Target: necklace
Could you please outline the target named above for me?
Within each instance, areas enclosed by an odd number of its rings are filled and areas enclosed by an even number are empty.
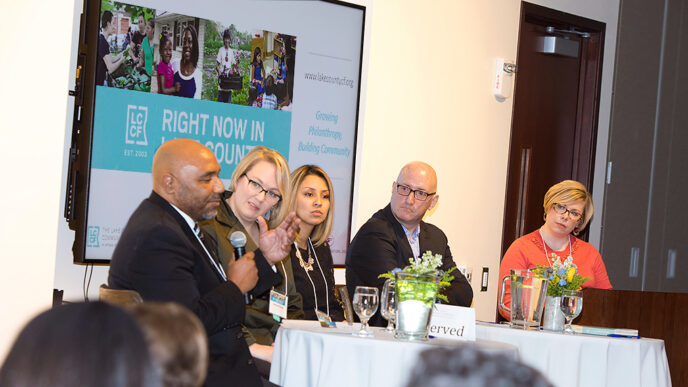
[[[311,253],[310,249],[307,244],[308,257],[308,261],[304,261],[304,260],[296,242],[294,242],[295,248],[295,253],[299,261],[300,266],[305,270],[308,271],[313,271],[313,265],[314,261],[311,255]]]
[[[326,308],[327,316],[329,316],[329,292],[328,283],[323,271],[322,266],[319,262],[315,249],[309,236],[308,241],[307,247],[309,254],[309,268],[305,267],[300,254],[297,247],[297,257],[299,258],[301,266],[304,268],[305,273],[310,281],[312,286],[315,304],[314,303],[317,316],[318,306],[317,292],[315,284],[308,271],[312,271],[314,269],[312,267],[313,261],[311,257],[310,250],[312,249],[320,271],[322,276],[325,287],[326,301]]]
[[[543,243],[543,247],[544,251],[549,267],[552,267],[552,263],[549,256],[547,252],[546,243],[542,234],[541,230],[538,230],[541,237]],[[569,259],[570,257],[571,261],[573,260],[571,246],[570,235],[568,235]]]

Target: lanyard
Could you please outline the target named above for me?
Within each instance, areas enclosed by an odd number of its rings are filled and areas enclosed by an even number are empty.
[[[199,236],[199,235],[194,232],[198,241],[199,241],[211,263],[219,273],[224,280],[227,281],[227,278],[225,273],[221,265],[218,265],[217,263],[210,253],[207,249],[205,245],[201,240]]]
[[[288,283],[288,277],[283,261],[280,261],[281,266],[284,274],[284,280],[285,284],[284,289],[284,294],[287,295]]]
[[[308,241],[307,250],[310,248],[312,251],[322,276],[325,285],[326,303],[326,312],[329,317],[329,289],[327,281],[321,266],[318,259],[317,255],[311,241],[310,236],[307,241]],[[315,309],[319,308],[318,307],[317,296],[317,292],[314,283],[307,269],[303,268],[312,286],[315,302]],[[299,259],[299,260],[303,261],[301,253],[295,240],[294,244],[295,248],[295,253]]]

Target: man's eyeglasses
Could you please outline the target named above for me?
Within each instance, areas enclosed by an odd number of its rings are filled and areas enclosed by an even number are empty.
[[[425,201],[429,197],[436,194],[436,192],[429,193],[421,190],[416,190],[412,189],[408,186],[396,183],[396,190],[398,194],[404,196],[409,196],[412,192],[416,199],[420,201]]]
[[[248,187],[252,194],[257,195],[263,192],[265,193],[265,198],[269,201],[275,203],[279,202],[282,198],[280,194],[274,192],[269,190],[266,190],[261,184],[254,180],[250,178],[245,174],[244,175],[247,179],[248,183]]]
[[[579,212],[574,210],[570,210],[565,206],[558,203],[553,204],[553,208],[557,213],[562,215],[566,213],[568,213],[569,218],[574,221],[575,221],[579,220],[582,216],[583,215]]]

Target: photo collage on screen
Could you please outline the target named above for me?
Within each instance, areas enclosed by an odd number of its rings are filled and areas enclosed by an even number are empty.
[[[96,84],[116,88],[249,106],[260,108],[290,111],[293,98],[296,37],[276,32],[259,29],[240,29],[229,21],[207,20],[162,10],[104,0],[101,4],[101,15],[96,74]]]

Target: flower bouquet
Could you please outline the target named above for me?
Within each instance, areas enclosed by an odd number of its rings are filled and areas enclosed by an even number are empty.
[[[395,337],[410,340],[427,340],[427,328],[430,318],[431,308],[437,298],[448,302],[446,296],[440,294],[440,290],[448,286],[454,278],[451,274],[455,267],[445,272],[438,269],[442,263],[442,256],[438,254],[433,255],[430,251],[426,251],[421,258],[409,258],[409,264],[403,270],[397,268],[387,273],[381,274],[378,278],[390,278],[395,280],[395,287],[397,304]]]
[[[543,320],[543,328],[547,330],[556,331],[562,331],[564,322],[564,316],[560,308],[561,295],[564,290],[576,290],[580,289],[582,284],[591,279],[591,277],[582,277],[577,271],[577,267],[570,256],[562,263],[560,257],[554,253],[551,254],[552,268],[537,265],[533,272],[549,280]]]
[[[562,264],[560,257],[554,253],[551,253],[551,258],[553,263],[551,268],[539,265],[537,265],[533,272],[548,279],[549,281],[547,295],[553,297],[560,297],[563,290],[577,290],[581,288],[581,285],[591,279],[591,277],[582,277],[577,271],[577,266],[573,263],[573,259],[570,255]]]
[[[398,273],[402,273],[411,274],[417,276],[439,276],[437,293],[436,297],[447,303],[449,302],[445,295],[440,293],[443,289],[449,286],[454,278],[451,274],[456,268],[456,266],[445,272],[438,269],[442,264],[442,255],[438,254],[433,255],[431,251],[426,251],[421,257],[417,258],[412,257],[408,259],[410,264],[403,269],[396,268],[386,273],[380,274],[377,278],[382,278],[395,279],[395,275]]]

